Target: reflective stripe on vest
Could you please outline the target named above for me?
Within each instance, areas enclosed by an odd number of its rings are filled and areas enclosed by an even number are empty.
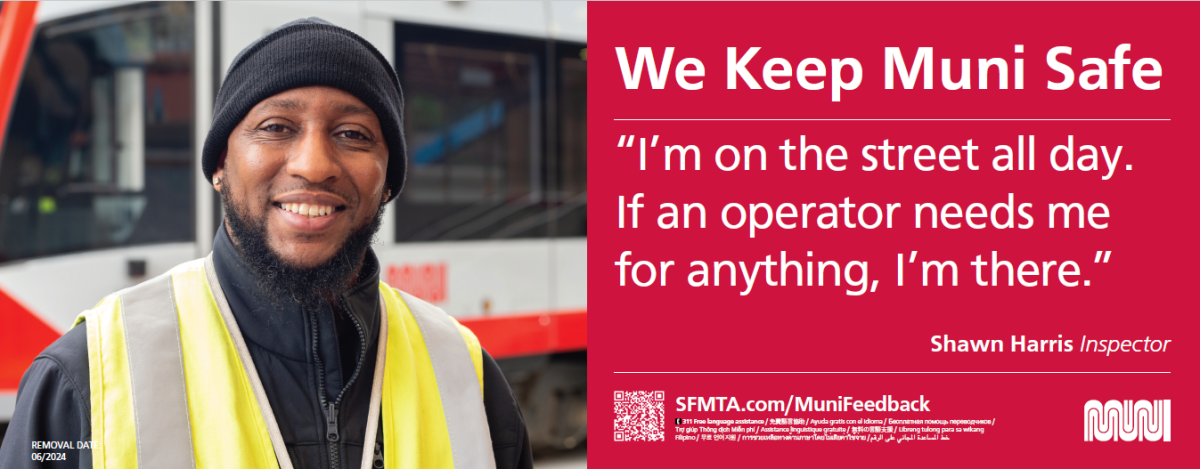
[[[168,278],[159,277],[119,293],[119,305],[129,361],[130,386],[138,448],[137,458],[139,467],[153,467],[194,468],[191,432],[187,407],[186,387],[182,365],[182,354],[172,285]],[[146,448],[168,448],[172,451],[151,451]]]
[[[389,317],[387,356],[388,367],[384,371],[383,396],[392,398],[383,400],[385,447],[385,467],[446,467],[495,469],[495,462],[482,397],[482,349],[472,333],[438,308],[406,293],[385,286],[382,290]],[[388,451],[386,436],[397,432],[415,434],[429,432],[449,435],[446,446],[440,441],[427,442],[427,453]],[[396,403],[413,401],[412,391],[418,391],[425,396],[437,396],[438,406],[410,406],[406,409],[397,409]],[[418,376],[433,374],[437,379],[422,380],[419,387],[411,385],[410,366],[414,367]],[[406,352],[410,348],[427,350],[429,359],[416,361]],[[406,335],[393,335],[395,322],[402,322]],[[405,416],[406,412],[423,411],[423,419]],[[415,428],[406,424],[418,421],[428,423],[425,428]],[[474,373],[462,365],[468,358],[474,362]],[[402,309],[410,314],[397,314]]]
[[[283,443],[249,357],[235,322],[226,328],[224,298],[215,299],[214,292],[220,293],[219,283],[210,284],[204,258],[178,266],[162,276],[110,296],[78,318],[76,324],[86,320],[92,401],[93,462],[95,468],[176,467],[237,467],[260,468],[290,467],[290,457],[277,453],[272,440]],[[386,467],[456,468],[495,467],[482,399],[482,352],[474,335],[436,307],[380,283],[381,300],[385,309],[371,415],[382,412]],[[370,462],[368,444],[364,452],[364,465]],[[368,425],[369,440],[374,440],[374,425]]]

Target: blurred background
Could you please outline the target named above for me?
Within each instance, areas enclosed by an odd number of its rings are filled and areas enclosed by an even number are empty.
[[[586,467],[586,245],[587,185],[586,162],[586,2],[52,2],[0,3],[0,261],[0,439],[12,414],[19,380],[35,356],[70,327],[75,317],[106,295],[162,273],[176,264],[208,254],[222,211],[219,197],[202,178],[198,157],[224,71],[242,48],[272,29],[294,19],[316,16],[359,33],[390,59],[398,73],[406,100],[404,121],[409,153],[408,184],[390,207],[375,246],[388,283],[438,305],[473,329],[504,371],[522,407],[539,468]]]

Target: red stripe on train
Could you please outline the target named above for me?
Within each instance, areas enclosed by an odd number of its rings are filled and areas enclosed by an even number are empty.
[[[35,13],[39,2],[6,2],[0,10],[0,146],[4,137],[15,100],[15,95],[35,27]]]
[[[15,392],[22,376],[37,355],[59,337],[59,333],[2,290],[0,290],[0,392]]]
[[[59,337],[58,333],[25,307],[0,290],[0,392],[14,392],[17,388],[21,377],[32,361],[43,349]],[[15,96],[35,26],[35,13],[39,2],[6,2],[0,10],[0,144],[1,146],[15,100]]]
[[[479,339],[481,344],[493,358],[505,358],[518,356],[587,350],[587,310],[573,310],[542,313],[463,318],[459,319],[460,323],[472,330]]]

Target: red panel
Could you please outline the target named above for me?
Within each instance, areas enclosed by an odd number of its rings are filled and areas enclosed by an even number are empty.
[[[15,391],[22,375],[37,354],[60,335],[1,290],[0,292],[0,391]],[[38,2],[7,2],[0,10],[0,145],[2,145],[8,121],[35,24],[34,15]]]
[[[35,26],[34,16],[39,2],[6,2],[0,13],[0,144],[2,144],[12,106],[15,100],[15,94]]]
[[[561,313],[556,316],[557,324],[557,351],[584,350],[587,348],[587,316],[586,311],[582,311],[569,313]]]
[[[459,322],[472,330],[479,339],[483,347],[495,358],[585,350],[587,346],[587,310],[568,311],[460,319]]]
[[[587,306],[598,310],[588,359],[588,464],[599,468],[716,467],[952,466],[993,467],[1196,467],[1200,444],[1200,319],[1197,306],[1200,218],[1196,217],[1200,86],[1196,31],[1199,3],[779,2],[591,2],[588,9],[587,126],[588,197],[604,208],[587,211]],[[1173,441],[1085,442],[1083,411],[1088,400],[1119,403],[1172,399]],[[757,441],[744,432],[809,431],[817,425],[884,419],[956,420],[959,414],[994,420],[984,433],[961,428],[935,442],[893,425],[891,441]],[[1010,229],[989,219],[982,229],[935,227],[914,208],[925,202],[954,211],[952,204],[1015,207],[1028,202],[1035,227]],[[689,401],[881,399],[883,395],[933,401],[927,413],[810,406],[763,412],[744,407],[689,405]],[[830,66],[819,91],[807,89],[793,74],[789,90],[773,90],[764,79],[782,61],[800,71],[809,57],[823,65],[861,60],[861,85],[833,102],[834,77],[852,78]],[[882,147],[964,145],[970,141],[979,170],[968,169],[965,149],[959,171],[921,169],[882,161]],[[920,47],[929,47],[932,88],[888,86],[887,47],[897,47],[909,65]],[[1049,207],[1059,202],[1104,203],[1112,210],[1109,228],[1049,226]],[[1123,89],[1115,89],[1116,67],[1106,63],[1123,44],[1131,44],[1130,62],[1154,58],[1163,65],[1160,90],[1135,87],[1125,64]],[[1013,72],[1021,59],[1025,88],[981,89],[976,58],[996,58]],[[621,56],[631,73],[642,46],[661,64],[668,46],[674,55],[656,90],[644,66],[640,89],[626,89]],[[625,399],[624,391],[663,391],[662,441],[624,441],[626,436],[656,437],[643,412],[654,407]],[[1174,340],[1165,353],[1087,351],[1086,340]],[[1082,144],[1126,151],[1112,173],[1078,171]],[[1047,85],[1064,80],[1045,57],[1059,46],[1074,48],[1068,65],[1078,77],[1072,89],[1057,91]],[[705,205],[687,228],[662,229],[654,222],[674,210],[666,203]],[[702,89],[690,90],[668,75],[691,57],[707,67]],[[833,227],[775,207],[828,203],[837,208]],[[945,339],[997,339],[1005,351],[946,353]],[[1000,261],[1042,267],[1036,286],[1009,280]],[[960,272],[938,287],[936,269],[923,279],[922,263],[954,260]],[[762,423],[728,427],[736,443],[696,431],[715,420]],[[1106,68],[1108,90],[1080,88],[1081,72]],[[890,228],[868,210],[855,217],[868,204],[901,204]],[[971,78],[972,89],[951,91],[941,84],[941,63],[950,76]],[[862,262],[862,290],[832,280],[855,270],[854,261]],[[814,270],[801,287],[796,264],[783,280],[784,257]],[[1080,268],[1079,284],[1058,281],[1068,259]],[[1076,169],[1059,172],[1050,163],[1056,145],[1060,165],[1072,150]],[[831,169],[832,145],[845,150],[845,171]],[[694,145],[683,171],[672,147]],[[768,228],[748,231],[767,218],[750,207],[773,208]],[[1012,149],[1014,170],[1003,169],[1005,146]],[[843,269],[821,280],[825,261]],[[1079,65],[1089,57],[1104,65]]]
[[[61,335],[1,289],[0,291],[0,392],[15,392],[22,376],[33,360],[39,353]]]

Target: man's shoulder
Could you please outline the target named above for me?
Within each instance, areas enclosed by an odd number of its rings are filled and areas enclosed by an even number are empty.
[[[391,291],[398,295],[409,308],[419,308],[438,311],[444,313],[444,311],[439,307],[411,293],[389,285],[385,281],[380,281],[380,284],[383,289]]]
[[[81,362],[85,370],[88,358],[86,325],[82,323],[77,326],[70,329],[46,348],[38,357],[41,358],[49,358],[62,363],[77,363]]]
[[[189,273],[204,273],[206,258],[200,258],[184,262],[173,267],[160,275],[144,280],[136,284],[111,293],[102,298],[91,308],[80,313],[76,319],[74,325],[79,325],[85,323],[86,319],[93,313],[97,311],[110,311],[118,304],[117,300],[125,293],[153,283],[167,281],[171,278],[180,274]]]
[[[461,324],[455,318],[440,307],[417,296],[391,286],[381,280],[380,285],[387,290],[394,292],[407,308],[414,313],[420,312],[426,314],[431,314],[439,317],[444,316],[454,323],[463,333],[469,341],[477,341],[472,331]]]
[[[410,310],[415,310],[449,316],[442,308],[419,297],[413,294],[389,285],[385,281],[380,281],[379,284],[381,289],[385,294],[389,292],[393,294]]]
[[[447,321],[457,328],[468,348],[478,371],[482,365],[479,353],[482,349],[479,340],[472,330],[462,324],[455,318],[439,307],[414,295],[395,288],[382,281],[380,283],[384,290],[393,292],[410,312],[414,318],[419,315],[438,321]]]
[[[38,367],[47,371],[42,379],[54,379],[68,382],[80,392],[89,389],[89,362],[86,325],[80,324],[67,331],[63,336],[53,342],[36,357],[35,361],[49,362],[47,367]]]
[[[6,444],[0,447],[0,467],[91,467],[91,453],[67,448],[65,456],[71,464],[29,463],[28,447],[29,441],[82,441],[91,439],[90,384],[88,369],[87,336],[85,327],[75,327],[67,332],[38,355],[25,373],[19,388],[16,407],[4,438]]]
[[[89,382],[89,371],[88,342],[86,321],[90,312],[109,307],[125,291],[153,281],[160,280],[160,276],[142,282],[131,287],[114,292],[102,298],[90,309],[80,314],[73,327],[52,343],[37,356],[36,360],[48,361],[52,363],[51,368],[56,368],[63,373],[63,378],[74,380],[76,385],[81,385],[86,389]],[[199,269],[203,267],[204,257],[179,264],[162,275],[166,276],[191,269]]]

